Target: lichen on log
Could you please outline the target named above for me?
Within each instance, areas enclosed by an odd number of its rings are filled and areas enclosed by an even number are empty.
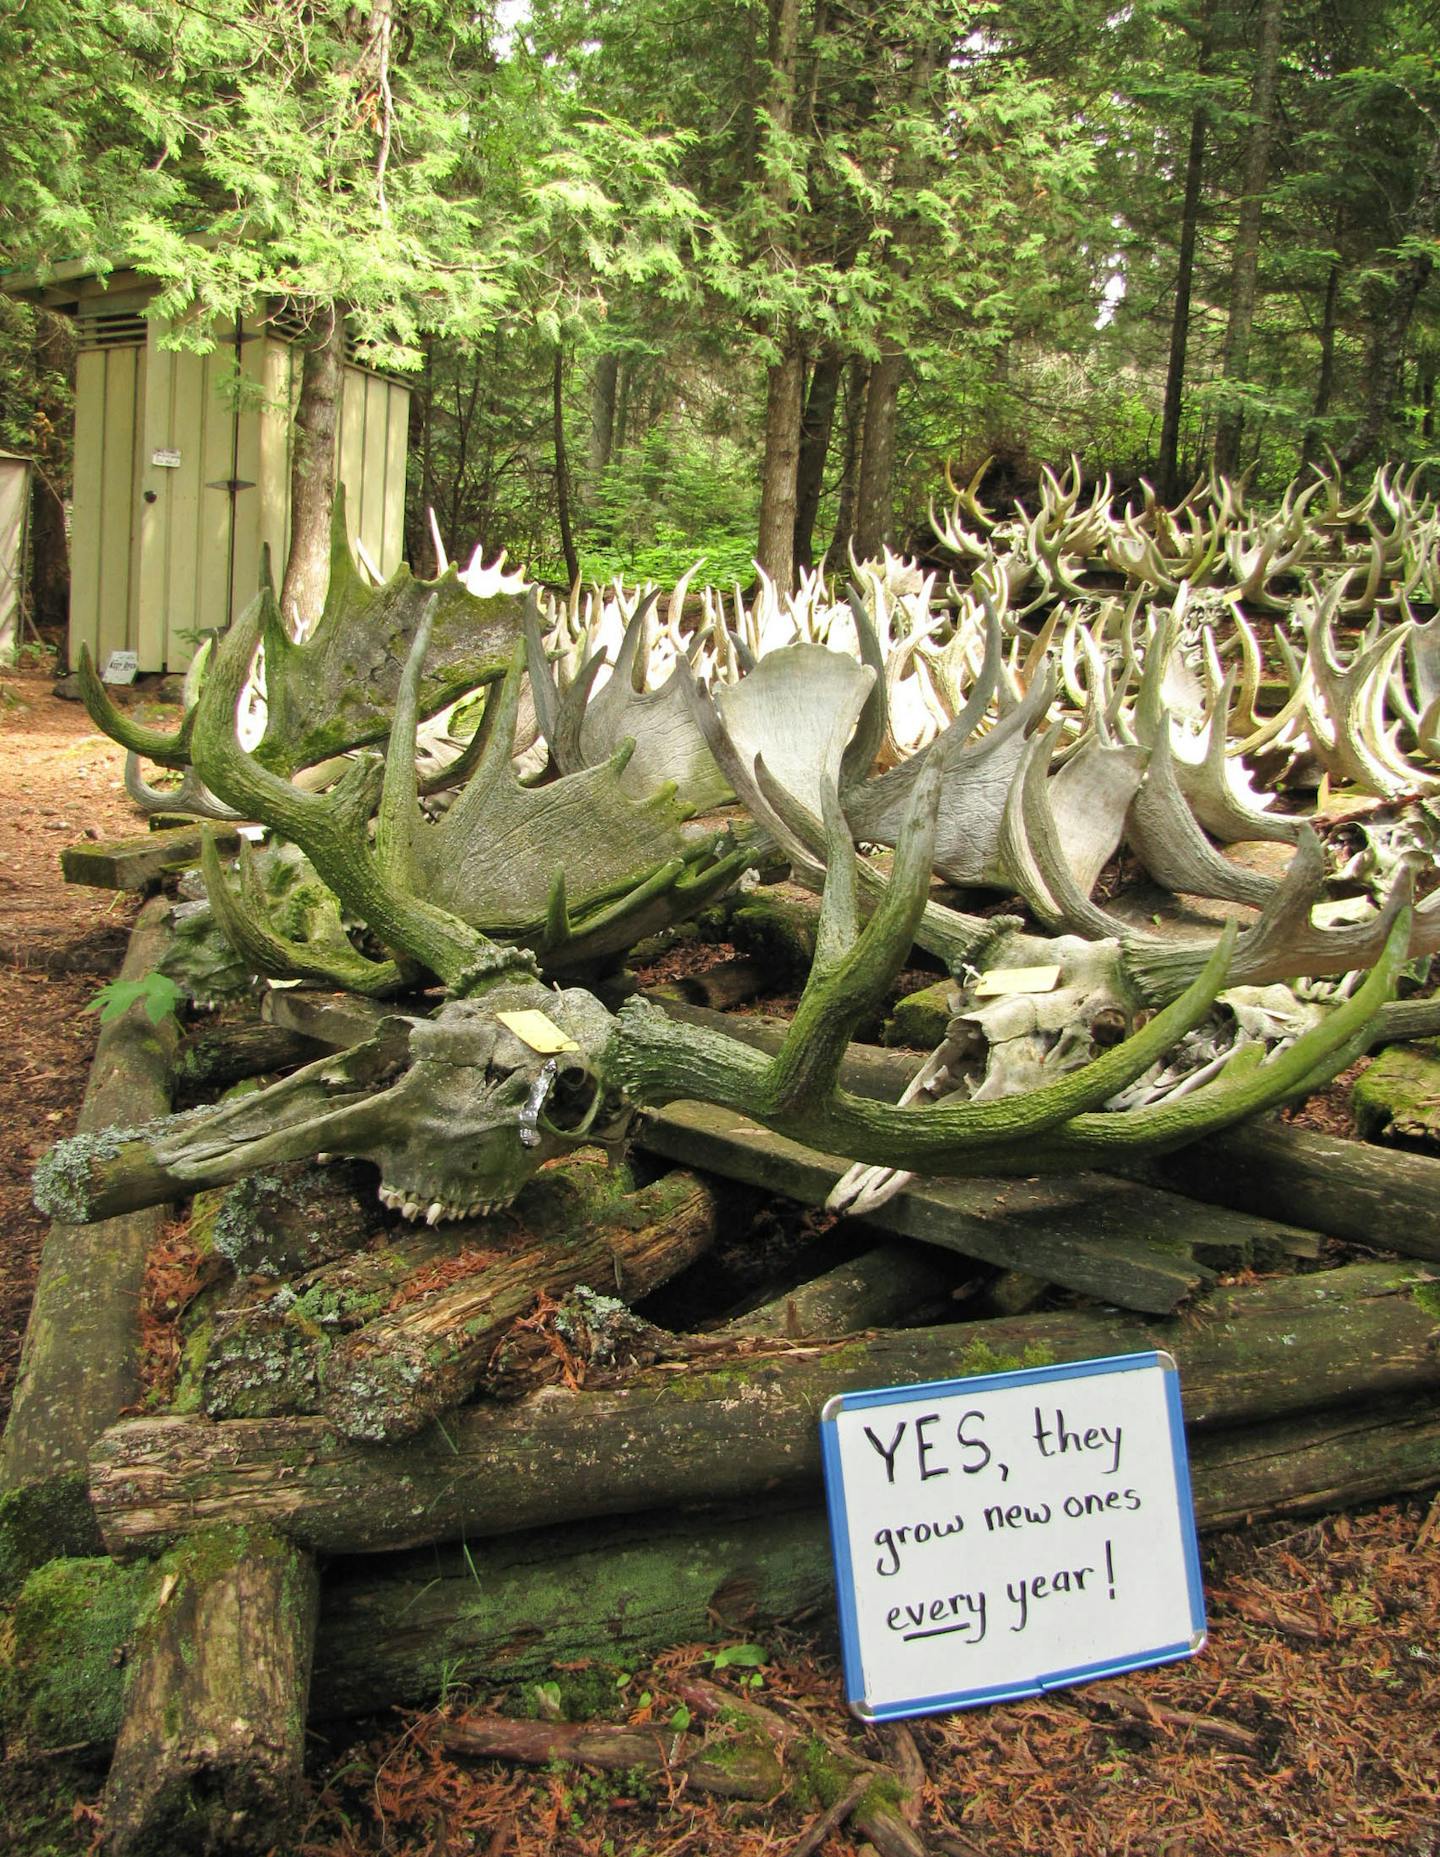
[[[92,1456],[92,1500],[112,1552],[150,1551],[208,1519],[272,1524],[318,1552],[372,1551],[686,1502],[743,1499],[763,1490],[804,1487],[819,1477],[819,1442],[813,1417],[835,1392],[1162,1347],[1178,1359],[1188,1424],[1237,1424],[1440,1384],[1433,1291],[1411,1265],[1357,1265],[1216,1292],[1187,1317],[1149,1324],[1117,1313],[1067,1311],[875,1335],[847,1342],[750,1354],[721,1365],[650,1368],[615,1387],[575,1392],[548,1389],[504,1410],[469,1408],[403,1445],[377,1449],[344,1442],[323,1420],[299,1418],[210,1424],[172,1419],[130,1421],[107,1432]]]

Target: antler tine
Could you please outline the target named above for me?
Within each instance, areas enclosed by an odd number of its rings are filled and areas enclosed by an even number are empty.
[[[376,796],[377,757],[361,755],[327,794],[309,794],[263,767],[236,741],[233,723],[241,693],[273,596],[267,588],[233,626],[217,653],[197,707],[192,742],[195,766],[214,792],[244,816],[260,817],[306,852],[325,884],[387,945],[404,951],[454,989],[471,985],[495,947],[488,939],[442,910],[393,885],[368,844],[369,823]],[[424,650],[413,648],[404,679],[413,685],[409,703],[413,711]],[[410,763],[409,782],[414,783],[414,726],[403,749]]]
[[[123,778],[126,793],[139,809],[149,814],[169,812],[222,822],[233,821],[241,817],[210,794],[192,766],[185,767],[180,784],[172,789],[157,788],[144,780],[140,767],[141,757],[131,750],[126,753]]]
[[[931,756],[915,781],[885,895],[862,931],[858,926],[858,858],[840,803],[838,780],[842,730],[833,732],[821,792],[827,852],[827,870],[811,972],[784,1043],[767,1070],[764,1094],[766,1113],[780,1118],[814,1108],[834,1090],[840,1066],[856,1025],[880,1004],[911,948],[927,900],[942,773],[939,757]],[[757,761],[757,780],[764,781],[763,762]]]
[[[190,762],[195,709],[187,710],[178,730],[172,734],[145,728],[132,720],[114,703],[96,671],[87,645],[82,645],[77,668],[77,679],[84,707],[96,727],[128,750],[164,767],[177,770],[185,768]]]
[[[307,979],[370,997],[387,997],[412,989],[420,975],[412,966],[392,960],[373,962],[349,946],[336,907],[331,933],[319,941],[300,942],[278,931],[269,919],[254,868],[254,858],[250,846],[242,841],[238,865],[239,891],[232,888],[224,872],[214,836],[208,829],[202,837],[201,866],[211,909],[226,941],[257,973],[277,977]]]

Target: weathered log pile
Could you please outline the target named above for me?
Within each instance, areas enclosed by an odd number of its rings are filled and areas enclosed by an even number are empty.
[[[203,1821],[210,1849],[256,1850],[282,1826],[300,1781],[302,1720],[431,1696],[440,1675],[489,1687],[541,1674],[556,1657],[628,1658],[828,1603],[831,1579],[814,1414],[835,1391],[1164,1346],[1180,1360],[1197,1517],[1205,1528],[1358,1500],[1440,1481],[1440,1284],[1420,1259],[1438,1251],[1430,1161],[1344,1145],[1347,1170],[1303,1209],[1402,1258],[1318,1268],[1318,1231],[1200,1204],[1255,1151],[1262,1172],[1323,1162],[1326,1143],[1279,1125],[1220,1136],[1226,1163],[1166,1185],[1102,1175],[1065,1183],[929,1183],[877,1209],[878,1243],[839,1264],[812,1241],[808,1278],[702,1333],[670,1334],[628,1308],[706,1256],[745,1215],[746,1186],[819,1205],[843,1167],[716,1110],[674,1109],[639,1132],[649,1176],[582,1153],[540,1172],[507,1215],[413,1227],[376,1205],[358,1164],[289,1164],[198,1200],[193,1224],[232,1270],[194,1309],[174,1414],[85,1417],[91,1535],[50,1535],[33,1519],[76,1472],[57,1454],[55,1478],[11,1475],[6,1501],[31,1517],[28,1539],[12,1526],[13,1596],[6,1633],[5,1729],[17,1747],[115,1746],[106,1810],[110,1849],[145,1852]],[[455,1730],[462,1753],[650,1765],[752,1797],[774,1791],[776,1751],[762,1734],[715,1754],[698,1713],[693,1733],[660,1747],[562,1725],[519,1731],[487,1717]],[[35,1414],[63,1368],[32,1348],[7,1450],[33,1464]],[[339,1015],[279,995],[273,1015],[313,1053],[337,1037]],[[1035,1302],[1012,1282],[1024,1269],[1087,1292],[1076,1305],[997,1314],[1007,1294]],[[857,1047],[846,1062],[850,1087],[894,1094],[907,1060]],[[1375,1227],[1383,1189],[1412,1195],[1404,1221]],[[1275,1274],[1225,1288],[1216,1273],[1257,1262]],[[780,1033],[758,1020],[745,1035],[772,1046]]]

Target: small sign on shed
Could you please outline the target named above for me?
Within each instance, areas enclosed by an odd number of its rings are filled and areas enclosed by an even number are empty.
[[[823,1409],[821,1431],[837,1583],[847,1700],[864,1719],[894,1719],[1010,1700],[1195,1654],[1205,1642],[1205,1617],[1175,1361],[1166,1353],[1147,1353],[836,1396]]]

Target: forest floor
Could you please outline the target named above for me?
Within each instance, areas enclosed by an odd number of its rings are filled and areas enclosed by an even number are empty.
[[[834,1620],[823,1615],[762,1634],[763,1663],[715,1667],[713,1649],[680,1646],[648,1668],[581,1672],[609,1720],[668,1722],[684,1676],[697,1671],[774,1714],[777,1733],[803,1736],[904,1775],[928,1849],[952,1857],[1163,1857],[1346,1857],[1371,1850],[1440,1857],[1440,1509],[1424,1496],[1339,1515],[1208,1536],[1202,1544],[1211,1638],[1194,1660],[1032,1700],[885,1728],[862,1727],[843,1706]],[[138,829],[121,784],[121,752],[94,731],[80,706],[54,699],[48,673],[5,673],[0,698],[0,1116],[7,1135],[0,1164],[0,1414],[7,1406],[45,1225],[29,1203],[29,1172],[42,1151],[73,1126],[94,1045],[96,1018],[83,1010],[121,957],[135,905],[61,882],[58,851],[81,836],[120,836]],[[454,1760],[442,1750],[440,1710],[367,1722],[314,1741],[309,1818],[286,1857],[533,1857],[549,1851],[588,1857],[748,1857],[797,1852],[829,1802],[822,1783],[765,1805],[729,1803],[619,1776]],[[101,1770],[77,1760],[0,1766],[0,1828],[10,1857],[73,1857],[98,1847]],[[451,1715],[469,1703],[533,1709],[533,1697],[448,1696]],[[820,1845],[828,1857],[855,1857],[859,1834],[841,1826]]]

